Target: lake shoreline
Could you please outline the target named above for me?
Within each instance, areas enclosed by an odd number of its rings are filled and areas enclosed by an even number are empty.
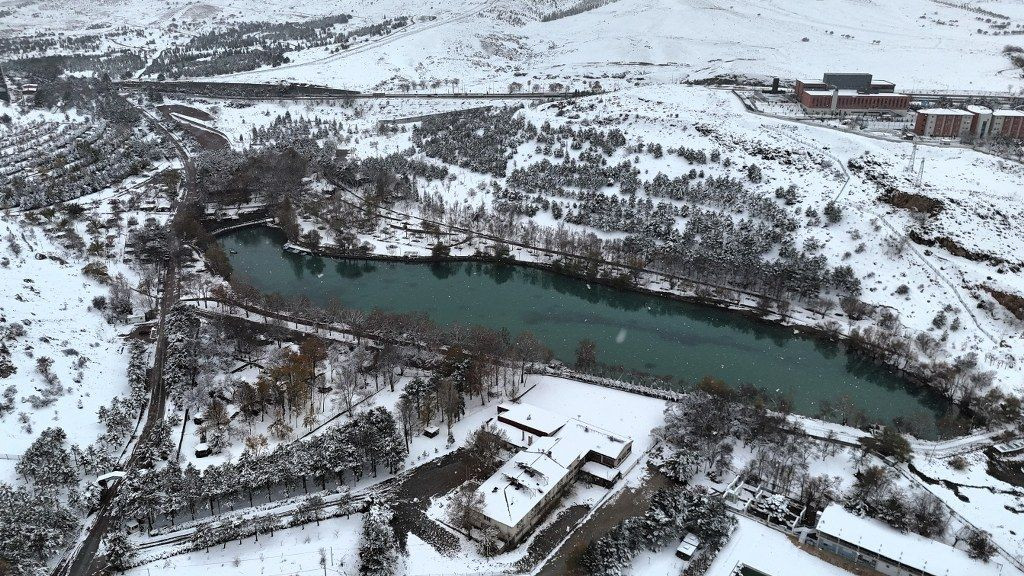
[[[533,269],[587,283],[599,285],[619,292],[643,295],[738,314],[744,318],[766,326],[792,329],[795,335],[838,348],[841,353],[862,358],[879,367],[883,367],[890,371],[911,391],[936,395],[955,408],[954,400],[929,384],[925,376],[883,361],[880,354],[868,346],[852,346],[850,336],[840,331],[829,331],[799,318],[737,301],[657,289],[632,282],[625,284],[612,278],[594,277],[545,262],[495,256],[491,254],[451,255],[440,257],[429,255],[394,255],[344,251],[323,246],[313,246],[286,241],[281,247],[283,251],[316,257],[340,260],[423,265],[457,263],[471,263],[512,266]],[[283,233],[280,227],[265,221],[253,221],[213,232],[217,237],[246,228],[268,228]]]

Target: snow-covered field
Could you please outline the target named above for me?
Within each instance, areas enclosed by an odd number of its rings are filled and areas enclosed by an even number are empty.
[[[257,541],[248,538],[244,543],[232,542],[223,547],[215,546],[208,550],[189,553],[147,564],[126,572],[133,576],[147,576],[153,574],[204,574],[210,576],[247,574],[282,575],[323,572],[321,558],[325,559],[333,574],[356,574],[359,565],[358,550],[361,515],[354,515],[347,518],[341,517],[321,521],[319,526],[314,524],[276,532],[274,536],[265,535]]]
[[[925,456],[914,460],[915,467],[929,477],[954,483],[960,486],[957,494],[946,485],[940,484],[931,485],[927,488],[943,500],[955,511],[968,519],[977,526],[991,533],[994,541],[1015,556],[1018,561],[1024,561],[1024,534],[1020,529],[1020,511],[1024,505],[1024,490],[990,476],[987,471],[988,461],[983,452],[972,452],[962,456],[968,466],[963,470],[957,470],[951,466],[949,458],[942,459]]]
[[[999,90],[1022,83],[1000,51],[1016,37],[997,35],[976,13],[924,0],[885,2],[850,0],[757,0],[733,4],[701,0],[620,0],[574,16],[543,22],[539,16],[566,6],[545,0],[429,2],[410,4],[393,0],[297,4],[289,0],[254,3],[238,0],[210,0],[206,2],[123,0],[87,6],[56,0],[29,2],[2,0],[0,8],[9,10],[0,27],[12,32],[106,30],[128,25],[133,31],[111,46],[143,44],[133,32],[138,28],[159,47],[220,24],[251,20],[296,21],[329,14],[350,13],[355,25],[400,15],[411,15],[419,22],[392,38],[381,38],[373,49],[330,55],[316,48],[290,54],[291,64],[235,75],[236,80],[272,81],[286,79],[365,89],[389,82],[458,78],[463,89],[502,89],[522,71],[527,81],[567,80],[581,86],[585,76],[623,75],[622,79],[601,78],[607,89],[635,83],[672,82],[728,74],[767,78],[817,77],[826,70],[869,71],[904,88]],[[1011,31],[1024,19],[1019,3],[991,1],[989,8],[1011,17]],[[174,23],[174,31],[158,31]]]
[[[0,330],[16,323],[24,327],[24,335],[14,338],[10,336],[1,344],[8,349],[17,372],[0,381],[0,390],[13,386],[15,390],[15,409],[0,420],[0,452],[20,455],[44,428],[55,426],[63,427],[73,442],[83,447],[92,442],[104,429],[95,416],[97,409],[115,396],[127,392],[127,348],[119,333],[128,330],[123,326],[111,326],[91,305],[92,296],[107,295],[107,288],[84,276],[81,271],[85,262],[70,258],[63,249],[54,245],[36,228],[22,225],[12,219],[0,221],[1,259],[9,262],[0,272]],[[49,406],[33,409],[22,400],[39,392],[47,386],[35,364],[42,358],[53,359],[52,370],[59,379],[64,392]],[[0,466],[0,481],[13,481],[13,467]],[[17,244],[18,256],[10,247]]]

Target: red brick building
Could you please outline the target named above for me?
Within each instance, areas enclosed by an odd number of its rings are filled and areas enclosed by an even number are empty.
[[[915,122],[914,131],[918,136],[945,138],[963,138],[970,134],[973,114],[964,110],[940,108],[933,108],[918,111]]]
[[[1024,112],[1017,110],[994,110],[992,114],[992,120],[991,129],[987,136],[991,137],[997,135],[1004,138],[1017,139],[1024,139]]]
[[[970,138],[983,139],[993,138],[1024,139],[1024,111],[1014,110],[993,110],[983,106],[971,105],[964,110],[937,108],[919,110],[915,122],[914,131],[917,136],[966,139]]]
[[[797,80],[794,87],[795,95],[807,113],[828,114],[837,114],[845,112],[904,112],[909,108],[910,96],[896,93],[894,84],[890,82],[873,80],[871,74],[839,74],[829,73],[824,75],[822,82]]]

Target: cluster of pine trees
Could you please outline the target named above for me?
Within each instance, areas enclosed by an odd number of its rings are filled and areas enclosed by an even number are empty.
[[[200,507],[207,506],[212,514],[234,509],[236,505],[251,505],[256,492],[265,492],[270,499],[280,486],[289,494],[305,493],[312,489],[325,489],[329,482],[340,485],[357,481],[367,474],[376,476],[381,469],[394,473],[400,469],[408,452],[393,415],[386,408],[376,407],[355,414],[351,421],[341,426],[330,427],[322,433],[303,441],[279,444],[272,450],[246,449],[238,461],[210,466],[200,473],[191,463],[183,468],[172,462],[155,472],[125,476],[116,504],[123,517],[140,519],[151,526],[158,515],[174,520],[188,515],[193,516]]]
[[[685,574],[702,574],[733,530],[737,520],[727,511],[723,500],[700,485],[694,487],[663,489],[655,493],[647,510],[643,516],[629,518],[616,525],[611,531],[590,543],[584,553],[581,563],[587,574],[598,576],[617,576],[628,572],[633,560],[642,550],[659,551],[669,544],[675,544],[688,532],[694,533],[701,541],[700,552],[687,568]]]
[[[0,573],[20,576],[36,575],[51,557],[63,550],[78,527],[78,516],[67,504],[68,500],[80,504],[80,495],[77,490],[79,476],[67,446],[67,434],[60,428],[47,428],[29,447],[18,461],[14,469],[26,485],[16,487],[0,482]]]
[[[460,114],[428,118],[419,123],[413,130],[412,139],[417,148],[428,156],[442,160],[446,163],[501,177],[505,176],[508,163],[517,147],[536,136],[537,128],[523,120],[518,113],[519,107],[498,108],[500,109],[480,108],[466,111]]]
[[[384,35],[411,24],[412,18],[400,16],[346,30],[342,27],[351,21],[351,15],[340,14],[303,21],[279,22],[242,22],[192,36],[187,43],[165,49],[146,67],[144,74],[161,78],[169,78],[215,76],[251,70],[265,66],[279,66],[291,61],[288,53],[319,47],[328,46],[344,50],[358,38]]]

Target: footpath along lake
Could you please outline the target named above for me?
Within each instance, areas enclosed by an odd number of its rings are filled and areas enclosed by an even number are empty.
[[[334,297],[345,307],[403,312],[423,311],[439,324],[477,324],[517,334],[528,330],[552,350],[557,358],[571,365],[578,342],[586,337],[596,342],[599,362],[654,375],[671,375],[679,390],[709,374],[730,384],[751,383],[768,392],[782,394],[792,401],[794,412],[815,416],[823,399],[837,405],[845,401],[860,409],[873,421],[890,422],[897,417],[915,421],[922,437],[933,438],[938,434],[935,423],[950,404],[935,393],[910,386],[892,370],[855,355],[849,355],[836,345],[794,333],[794,329],[763,323],[737,312],[635,292],[619,290],[524,266],[461,262],[443,263],[410,263],[336,259],[285,252],[283,232],[269,227],[249,227],[219,237],[235,272],[264,292],[290,296],[304,295],[320,305]]]

